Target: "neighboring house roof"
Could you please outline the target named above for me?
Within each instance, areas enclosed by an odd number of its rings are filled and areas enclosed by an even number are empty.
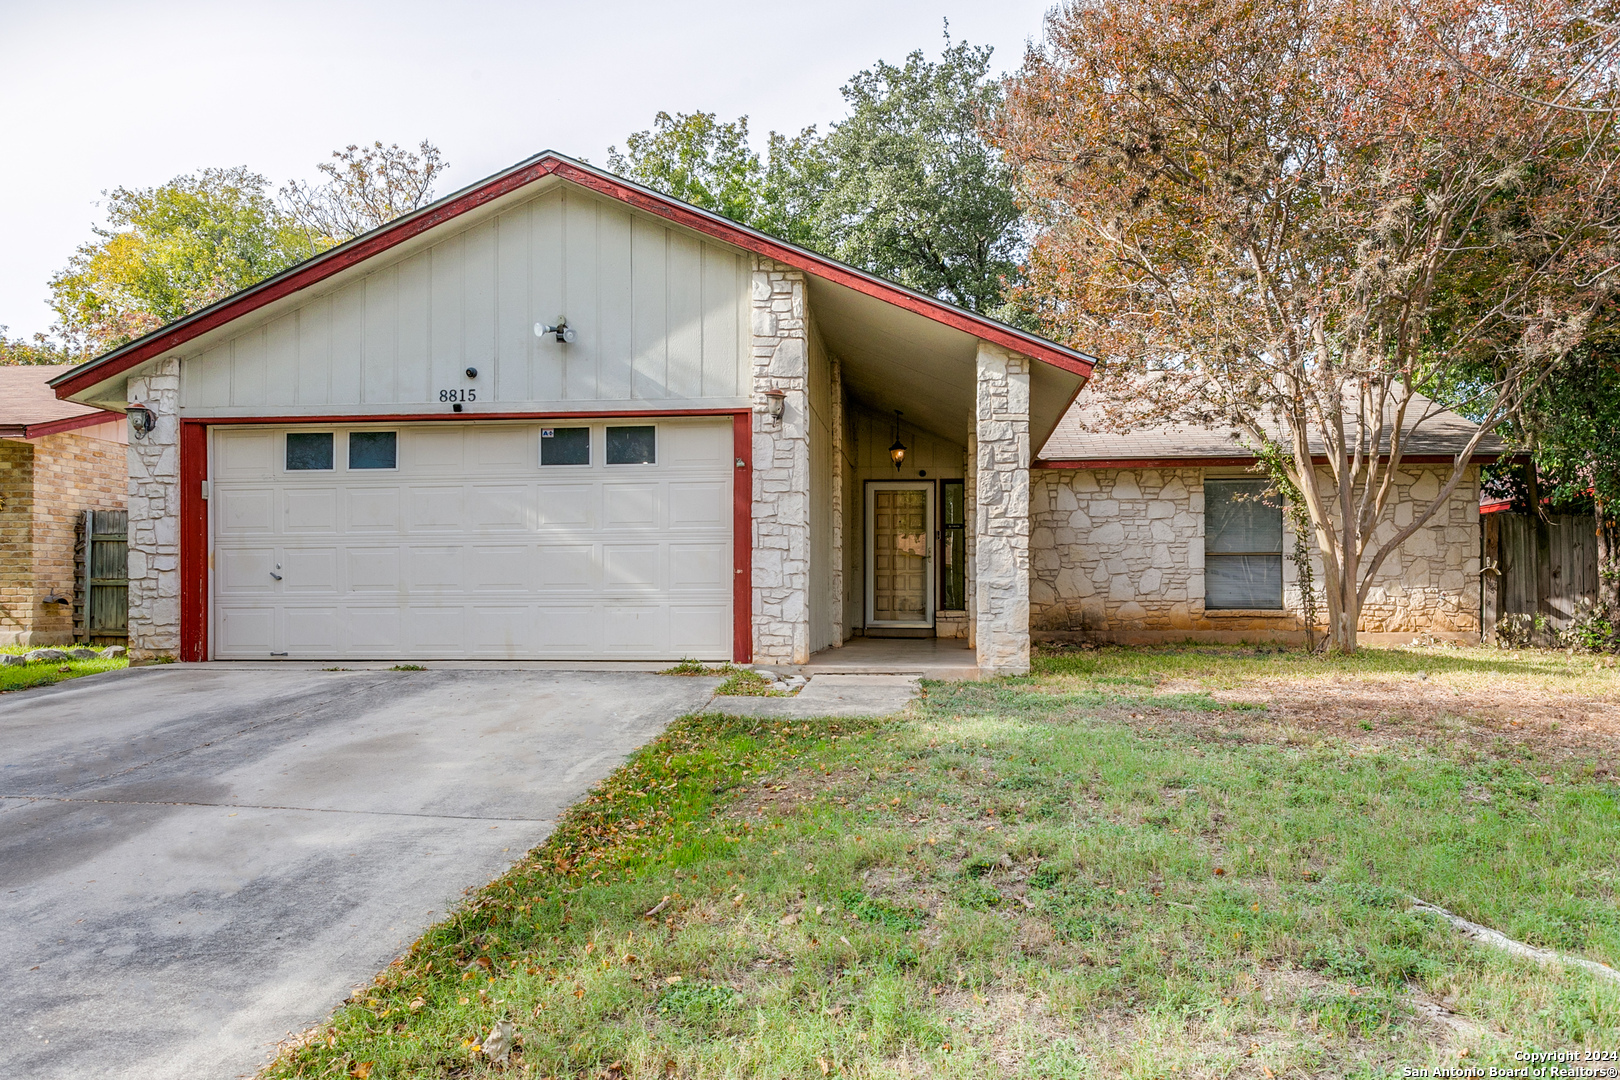
[[[60,399],[51,391],[50,380],[72,370],[74,365],[0,365],[0,438],[31,438],[122,419],[118,414]]]
[[[1124,432],[1111,430],[1098,395],[1088,391],[1081,393],[1042,448],[1035,465],[1056,468],[1202,464],[1207,465],[1245,465],[1256,459],[1234,432],[1182,424],[1143,425]],[[1451,461],[1464,450],[1478,427],[1461,415],[1441,408],[1416,394],[1407,411],[1407,433],[1403,442],[1402,459],[1415,463]],[[1487,434],[1477,446],[1472,460],[1481,463],[1497,459],[1508,450],[1501,439]],[[1326,454],[1319,438],[1310,439],[1314,455]]]
[[[712,237],[913,312],[1083,378],[1089,377],[1095,360],[1088,355],[894,283],[556,153],[547,151],[321,254],[61,375],[53,384],[56,394],[64,398],[82,393],[127,370],[170,351],[211,330],[315,284],[459,216],[552,175]]]

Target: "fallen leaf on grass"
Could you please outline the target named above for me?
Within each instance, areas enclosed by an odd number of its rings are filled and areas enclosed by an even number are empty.
[[[371,1061],[365,1061],[354,1064],[350,1069],[348,1075],[359,1080],[367,1080],[372,1072],[374,1063]]]
[[[796,924],[799,920],[799,915],[790,913],[778,920],[780,926],[790,927]]]

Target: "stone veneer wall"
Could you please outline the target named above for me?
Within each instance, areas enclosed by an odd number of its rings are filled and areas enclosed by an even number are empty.
[[[974,531],[977,539],[974,560],[974,640],[980,672],[985,675],[1022,674],[1029,670],[1030,630],[1030,513],[1029,360],[980,342],[977,360]]]
[[[179,360],[173,357],[161,359],[127,380],[127,402],[143,404],[155,414],[155,428],[142,439],[131,439],[128,447],[129,585],[129,655],[132,660],[177,657],[180,646],[179,517]]]
[[[752,569],[753,659],[762,663],[805,663],[810,653],[809,586],[810,582],[808,344],[805,280],[802,273],[768,259],[755,258],[751,286],[752,382],[753,414]],[[785,391],[784,415],[779,421],[769,416],[765,390],[778,389]]]
[[[1207,612],[1204,608],[1204,472],[1201,468],[1123,470],[1036,470],[1031,498],[1031,628],[1041,640],[1099,640],[1144,643],[1191,638],[1216,641],[1298,640],[1303,638],[1293,563],[1285,557],[1293,538],[1285,537],[1284,604],[1289,614]],[[1445,506],[1382,566],[1362,612],[1361,629],[1367,633],[1430,633],[1467,636],[1479,633],[1477,470],[1472,470]],[[1410,466],[1403,469],[1391,518],[1375,534],[1382,540],[1410,521],[1415,506],[1435,497],[1448,467]]]

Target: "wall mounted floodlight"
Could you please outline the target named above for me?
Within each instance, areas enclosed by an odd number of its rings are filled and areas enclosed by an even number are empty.
[[[144,405],[132,404],[126,409],[132,433],[136,439],[143,439],[154,429],[156,420],[154,413]]]
[[[536,322],[534,326],[534,332],[537,337],[544,337],[548,335],[554,335],[557,343],[572,343],[576,338],[576,331],[567,325],[566,317],[559,316],[554,326]]]
[[[785,408],[785,390],[772,388],[764,391],[766,402],[766,412],[774,419],[779,420],[783,417]]]

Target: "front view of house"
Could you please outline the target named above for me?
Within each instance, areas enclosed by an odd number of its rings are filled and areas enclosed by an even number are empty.
[[[1092,369],[1086,355],[891,284],[555,154],[541,155],[56,378],[58,396],[130,415],[129,631],[132,656],[184,659],[705,659],[797,664],[856,635],[966,637],[986,674],[1028,669],[1033,584],[1043,633],[1155,632],[1210,631],[1203,592],[1202,473],[1161,461],[1066,461],[1032,487],[1032,454],[1056,432]],[[1245,615],[1291,630],[1278,562],[1276,598],[1239,592]],[[1443,604],[1449,618],[1468,604],[1466,582]],[[1180,517],[1129,501],[1181,500]],[[1241,543],[1282,543],[1264,528]],[[1453,536],[1446,551],[1478,554]]]

